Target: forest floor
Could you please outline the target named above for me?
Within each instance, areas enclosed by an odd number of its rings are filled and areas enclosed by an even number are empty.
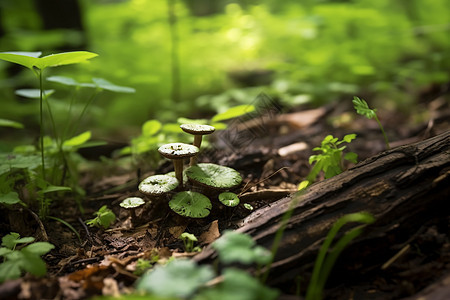
[[[152,202],[138,211],[133,225],[128,212],[118,204],[127,197],[142,196],[137,189],[138,179],[136,170],[131,171],[114,167],[100,178],[98,170],[84,173],[80,183],[87,192],[87,198],[82,202],[86,213],[82,216],[73,201],[55,201],[51,209],[52,215],[56,215],[74,226],[81,235],[81,244],[71,230],[60,223],[52,221],[45,224],[49,240],[56,248],[44,257],[48,265],[48,275],[42,279],[29,276],[0,285],[0,299],[85,299],[97,295],[115,295],[132,291],[134,283],[138,277],[135,273],[137,259],[150,258],[157,254],[162,261],[172,257],[191,257],[196,253],[185,253],[179,235],[185,231],[197,235],[201,248],[209,245],[226,229],[236,229],[238,222],[252,212],[240,205],[234,209],[223,209],[216,202],[210,215],[203,219],[188,219],[177,216],[164,205],[155,210]],[[259,117],[250,121],[239,120],[231,123],[228,131],[215,133],[211,139],[212,149],[204,152],[198,159],[202,162],[212,162],[234,168],[239,171],[244,180],[235,192],[243,196],[241,201],[251,204],[255,210],[295,192],[299,183],[304,180],[311,168],[308,161],[314,147],[319,146],[323,138],[329,134],[341,139],[345,134],[356,133],[358,138],[348,145],[348,150],[357,153],[359,162],[386,149],[384,141],[376,122],[357,115],[349,103],[340,103],[314,109],[301,108],[284,113],[276,106],[263,106]],[[448,223],[443,226],[437,226],[432,223],[422,231],[421,237],[428,250],[420,257],[414,257],[392,268],[390,278],[368,278],[363,284],[353,285],[351,281],[343,287],[329,287],[327,299],[349,299],[352,292],[362,289],[375,291],[373,299],[397,299],[413,295],[434,281],[450,269],[450,232]],[[450,109],[448,102],[443,97],[417,104],[413,115],[379,109],[378,113],[391,141],[391,148],[428,138],[449,129]],[[105,203],[117,216],[116,222],[107,230],[89,227],[84,224]],[[40,233],[31,217],[9,227],[10,231],[27,232],[34,237]],[[165,161],[156,170],[142,173],[140,179],[153,174],[162,174],[172,171],[172,163]],[[295,289],[281,290],[283,295],[292,294]]]

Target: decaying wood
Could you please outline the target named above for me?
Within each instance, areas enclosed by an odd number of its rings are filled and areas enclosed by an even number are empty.
[[[420,142],[396,148],[385,152],[361,162],[351,169],[339,175],[313,185],[302,195],[294,195],[279,200],[259,209],[250,215],[239,224],[239,232],[250,234],[258,244],[270,249],[284,213],[286,212],[292,200],[297,196],[299,201],[284,233],[281,243],[270,272],[269,283],[277,285],[292,282],[298,276],[308,277],[310,273],[319,249],[333,223],[340,217],[346,214],[364,211],[371,213],[376,219],[375,223],[366,227],[364,233],[354,241],[342,254],[339,260],[350,262],[344,269],[337,265],[333,272],[348,272],[350,268],[357,277],[372,272],[386,272],[380,267],[418,236],[422,225],[436,219],[447,220],[449,213],[446,203],[450,198],[450,130],[442,134]],[[210,262],[215,256],[214,252],[208,249],[195,258],[198,262]],[[334,278],[336,284],[345,283],[344,278]],[[344,230],[352,228],[361,224],[348,224]]]

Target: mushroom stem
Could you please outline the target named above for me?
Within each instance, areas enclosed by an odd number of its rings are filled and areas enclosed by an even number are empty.
[[[199,148],[200,148],[202,141],[202,135],[194,135],[194,140],[193,145]],[[198,161],[197,156],[198,155],[195,155],[190,158],[190,166],[196,165]]]
[[[183,159],[173,159],[173,163],[174,167],[175,175],[178,181],[181,188],[183,188]]]

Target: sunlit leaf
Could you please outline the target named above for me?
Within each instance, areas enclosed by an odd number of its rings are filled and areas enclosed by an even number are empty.
[[[99,55],[94,53],[85,51],[74,51],[72,52],[68,52],[53,54],[37,59],[34,65],[38,68],[42,70],[48,67],[53,67],[63,65],[74,64],[83,62],[95,57]]]
[[[21,123],[14,121],[0,118],[0,127],[10,127],[20,129],[24,128],[24,125]]]
[[[41,52],[4,52],[0,53],[0,59],[10,62],[18,64],[28,68],[32,70],[34,65],[38,59],[38,57],[43,53]]]
[[[255,109],[254,105],[240,105],[232,107],[231,108],[224,112],[216,115],[210,120],[213,122],[217,122],[226,120],[244,115],[251,112],[255,110]]]
[[[89,131],[87,131],[83,133],[65,141],[63,144],[63,147],[67,147],[67,148],[79,146],[87,142],[91,137],[91,132]]]
[[[147,136],[152,136],[158,132],[162,127],[162,123],[157,120],[149,120],[144,123],[142,127],[142,135]]]

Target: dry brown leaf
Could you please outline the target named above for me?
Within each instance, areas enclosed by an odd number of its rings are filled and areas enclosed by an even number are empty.
[[[216,220],[212,222],[208,230],[203,233],[199,236],[199,243],[202,244],[209,244],[216,240],[219,236],[220,238],[220,234],[218,226],[218,220]]]

